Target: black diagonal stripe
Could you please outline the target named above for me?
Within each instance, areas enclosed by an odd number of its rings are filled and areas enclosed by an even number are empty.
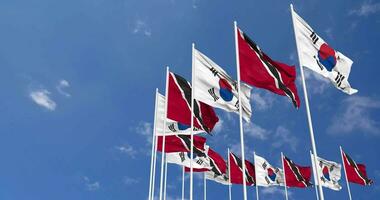
[[[175,136],[179,138],[180,140],[181,138],[182,143],[186,144],[186,147],[189,151],[191,148],[190,149],[191,145],[191,140],[190,136],[186,135],[177,135]],[[205,152],[201,149],[200,149],[194,145],[193,146],[193,152],[196,156],[201,157],[206,157],[206,156]]]
[[[245,172],[246,182],[255,184],[254,178],[249,174],[247,167],[246,166]],[[232,153],[231,153],[234,158],[235,159],[237,163],[239,168],[240,168],[240,171],[244,171],[241,169],[243,168],[242,165],[242,161],[239,157]]]
[[[355,171],[360,178],[364,180],[365,184],[368,185],[372,184],[373,181],[368,178],[369,177],[364,176],[364,175],[357,165],[355,161],[349,156],[345,153],[344,154],[347,160],[352,167],[354,167]]]
[[[183,93],[185,97],[185,99],[191,111],[191,91],[192,89],[190,84],[182,77],[178,75],[173,73],[174,77],[180,88],[178,89],[182,90]],[[200,123],[203,129],[204,130],[208,133],[210,133],[210,132],[209,128],[205,125],[201,116],[200,109],[198,104],[196,100],[194,98],[194,110],[193,108],[194,115]]]
[[[295,98],[295,94],[283,83],[281,77],[280,79],[280,74],[276,67],[263,56],[263,52],[259,49],[256,43],[252,40],[243,32],[243,35],[244,39],[255,52],[259,55],[259,59],[265,64],[274,76],[279,84],[279,88],[291,99],[295,107],[297,107],[297,102]]]
[[[286,157],[284,157],[293,173],[296,177],[298,181],[303,183],[306,187],[313,185],[308,181],[306,180],[300,172],[299,168],[297,167],[293,161]]]

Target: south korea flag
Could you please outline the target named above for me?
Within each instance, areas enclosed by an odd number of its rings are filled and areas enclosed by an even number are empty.
[[[256,183],[258,186],[262,186],[266,187],[271,186],[279,186],[279,185],[283,186],[284,184],[284,174],[282,169],[275,167],[274,167],[270,164],[263,157],[257,156],[255,153],[254,158],[255,165],[256,179]]]
[[[318,178],[321,185],[328,188],[333,190],[338,191],[342,189],[341,184],[340,186],[339,181],[341,178],[341,164],[335,163],[337,162],[330,161],[317,157],[317,169],[319,177],[315,174],[316,169],[312,171],[314,172],[314,177]],[[313,154],[311,154],[311,158],[313,165],[313,169],[314,167],[314,163]],[[315,185],[318,185],[318,182],[316,181]]]

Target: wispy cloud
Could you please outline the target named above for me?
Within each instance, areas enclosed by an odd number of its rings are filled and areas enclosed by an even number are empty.
[[[56,87],[57,91],[62,95],[66,97],[71,97],[71,95],[67,92],[64,91],[64,89],[70,87],[70,85],[68,81],[63,79],[62,80],[61,79]]]
[[[341,102],[341,106],[338,110],[337,114],[333,118],[331,123],[327,130],[331,134],[347,134],[357,130],[356,132],[360,131],[362,133],[376,135],[380,135],[380,130],[379,128],[380,122],[375,120],[371,117],[370,113],[376,109],[380,109],[380,100],[375,100],[369,97],[359,96],[350,96]]]
[[[137,19],[134,24],[134,26],[132,32],[134,34],[142,34],[148,37],[149,37],[153,34],[152,33],[150,28],[145,21],[141,19]]]
[[[132,185],[137,184],[141,181],[140,180],[135,178],[129,177],[124,177],[123,179],[123,183],[126,185]]]
[[[282,126],[278,126],[273,136],[274,139],[273,140],[272,147],[277,148],[279,148],[283,146],[287,146],[290,147],[291,150],[295,152],[299,141],[298,138],[291,134],[291,132],[286,128]]]
[[[218,134],[223,130],[223,123],[225,122],[221,119],[220,118],[217,124],[216,124],[213,130],[213,133]]]
[[[267,130],[258,125],[255,124],[251,122],[249,123],[244,123],[244,131],[247,135],[252,137],[256,139],[265,140],[267,139],[270,134],[270,131]]]
[[[285,196],[285,191],[283,187],[279,188],[281,187],[264,187],[261,191],[263,195],[267,196],[271,196],[277,194],[281,194]],[[292,195],[291,191],[288,191],[288,197],[292,196]]]
[[[50,93],[48,90],[44,89],[39,89],[35,90],[32,90],[29,95],[32,100],[38,105],[47,109],[48,110],[53,111],[55,110],[57,105],[50,97]]]
[[[137,127],[134,128],[135,132],[145,137],[146,137],[146,139],[149,143],[150,145],[152,142],[153,127],[152,123],[148,122],[146,122],[142,121],[138,123]]]
[[[115,149],[119,151],[120,153],[125,154],[132,158],[135,158],[136,154],[138,153],[134,148],[133,146],[126,144],[125,144],[121,146],[115,146]]]
[[[253,110],[266,110],[272,107],[273,104],[275,100],[275,96],[269,92],[266,91],[256,90],[252,92],[251,97],[251,98],[253,102]]]
[[[100,183],[97,181],[92,182],[87,176],[84,176],[83,179],[85,184],[86,190],[91,191],[95,191],[99,189],[100,189]]]
[[[373,3],[372,1],[363,1],[359,8],[351,10],[349,12],[350,15],[364,16],[368,16],[380,12],[380,3],[376,2],[377,3]]]
[[[328,87],[329,85],[333,87],[329,80],[326,78],[325,78],[317,73],[305,68],[304,69],[304,73],[308,88],[310,88],[309,91],[313,94],[323,94]],[[298,79],[300,83],[301,85],[301,77],[300,75]]]

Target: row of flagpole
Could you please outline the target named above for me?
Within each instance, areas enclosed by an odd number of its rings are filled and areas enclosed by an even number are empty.
[[[314,135],[312,119],[309,104],[307,88],[302,63],[302,57],[299,50],[300,48],[297,39],[297,34],[294,19],[294,14],[293,5],[289,5],[292,13],[292,19],[296,43],[303,90],[310,137],[312,149],[312,158],[314,162],[312,167],[313,171],[317,177],[320,177],[319,172],[317,169],[317,152],[315,139]],[[247,200],[246,173],[245,175],[246,168],[245,161],[244,138],[242,106],[242,103],[239,103],[239,119],[240,141],[242,164],[243,188],[243,196],[244,200]],[[161,172],[160,181],[159,200],[166,200],[167,165],[165,153],[165,134],[163,134],[162,148],[163,152],[161,156]],[[155,133],[153,133],[152,142],[152,153],[150,170],[149,191],[149,198],[153,200],[154,196],[156,163],[157,151],[156,152],[157,144],[157,137]],[[236,62],[238,93],[238,101],[241,102],[241,91],[240,66],[238,40],[238,34],[237,21],[234,22],[235,46]],[[191,132],[190,159],[194,157],[193,147],[194,143],[194,94],[195,86],[191,91]],[[190,161],[190,177],[189,192],[190,200],[193,200],[193,165]],[[319,178],[315,178],[314,182],[318,185],[318,189],[316,193],[318,199],[324,200],[323,190]],[[195,74],[194,65],[194,55],[195,45],[193,42],[192,47],[192,84],[194,81]],[[185,169],[183,166],[182,171],[182,199],[184,199],[185,193],[184,179],[185,177]],[[169,67],[166,68],[166,82],[165,97],[168,97],[168,87]],[[204,199],[206,199],[206,175],[204,175]],[[161,126],[157,123],[157,116],[154,116],[154,129],[155,131],[157,126]],[[347,181],[347,187],[350,200],[351,200],[351,195],[348,180]],[[167,101],[165,101],[165,116],[167,116],[167,107],[168,109]],[[229,199],[231,200],[231,182],[229,185]],[[286,179],[285,182],[285,193],[286,199],[288,198],[287,194]],[[258,187],[256,184],[256,197],[259,198]],[[164,131],[166,126],[166,121],[165,119],[162,125]],[[154,104],[157,106],[157,97]],[[283,169],[284,167],[284,161],[282,160]],[[228,164],[230,164],[230,160],[228,157]],[[283,155],[281,152],[281,157],[283,160]],[[346,179],[348,178],[345,170]],[[230,169],[228,172],[230,177]],[[158,91],[156,88],[156,94]]]

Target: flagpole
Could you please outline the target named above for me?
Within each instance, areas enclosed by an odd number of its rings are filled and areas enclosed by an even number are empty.
[[[150,174],[149,187],[149,195],[148,199],[152,200],[152,190],[154,190],[153,185],[152,185],[154,173],[153,170],[154,161],[155,143],[155,135],[156,125],[156,121],[157,115],[156,117],[157,111],[158,88],[156,88],[155,95],[155,104],[154,119],[153,126],[152,137],[152,141],[151,158]]]
[[[240,64],[238,50],[238,42],[237,23],[238,22],[234,21],[235,41],[236,64],[237,70],[238,93],[239,105],[239,118],[240,132],[240,136],[242,163],[242,168],[243,186],[243,190],[244,200],[247,200],[246,179],[245,168],[246,170],[245,161],[244,141],[243,129],[242,112],[241,93],[240,73]]]
[[[190,146],[191,152],[190,158],[192,161],[193,157],[193,143],[194,137],[193,137],[194,117],[194,87],[192,87],[191,94],[191,132],[191,144]],[[190,200],[193,200],[193,166],[191,161],[190,164]],[[192,76],[191,78],[192,82],[191,82],[193,85],[194,81],[195,74],[194,65],[194,53],[195,45],[196,44],[192,43]]]
[[[228,147],[228,177],[229,185],[228,183],[229,193],[229,200],[232,200],[231,187],[232,187],[231,183],[231,179],[230,166],[230,151]]]
[[[256,189],[256,199],[259,200],[259,194],[258,190],[257,177],[255,181]],[[254,162],[255,164],[256,155],[254,151]],[[256,169],[256,165],[254,171],[255,169],[255,178],[257,176]]]
[[[162,145],[161,164],[160,189],[159,200],[162,200],[163,186],[164,171],[165,151],[165,139],[166,133],[165,135],[166,125],[167,112],[168,98],[168,92],[169,72],[169,68],[167,65],[166,72],[166,78],[165,95],[165,106],[164,117],[163,130],[164,132],[162,138],[163,138]]]
[[[167,187],[167,169],[168,165],[167,167],[168,162],[167,164],[167,159],[165,155],[165,169],[164,184],[164,192],[163,197],[164,195],[163,199],[166,200],[166,193],[167,189],[166,191]]]
[[[315,172],[317,169],[314,169],[314,163],[313,165],[312,163],[313,172],[314,182],[314,186],[317,199],[318,200],[319,200],[319,198],[317,186],[316,183],[317,185],[317,178]],[[310,153],[310,157],[312,162],[313,163],[313,159],[311,150],[308,152]]]
[[[184,189],[185,175],[185,166],[183,166],[182,169],[182,200],[184,200]]]
[[[284,182],[285,194],[286,200],[288,200],[288,194],[287,190],[286,177],[284,163],[284,157],[282,151],[281,153],[281,158],[283,170],[284,176]]]
[[[208,199],[207,198],[207,188],[206,183],[207,185],[206,178],[206,172],[204,172],[204,200]]]
[[[295,30],[294,16],[293,12],[294,12],[293,6],[294,5],[290,4],[294,33],[296,44],[298,56],[302,82],[304,94],[306,110],[310,135],[312,145],[314,164],[314,168],[317,169],[316,165],[317,161],[317,153],[315,141],[314,136],[313,128],[308,98],[307,92],[306,85],[301,58]],[[319,199],[324,200],[324,198],[322,186],[319,179],[317,179],[319,194]],[[320,177],[318,171],[316,171],[317,178],[318,177]]]
[[[348,192],[349,196],[349,200],[352,200],[352,198],[349,184],[347,175],[346,171],[345,164],[343,156],[343,151],[341,146],[340,145],[340,150],[342,162],[343,167],[345,175],[347,187]]]
[[[155,132],[154,143],[154,158],[153,169],[152,186],[151,200],[155,199],[154,198],[155,188],[155,181],[156,171],[157,155],[157,136]],[[156,128],[155,129],[156,131]]]

